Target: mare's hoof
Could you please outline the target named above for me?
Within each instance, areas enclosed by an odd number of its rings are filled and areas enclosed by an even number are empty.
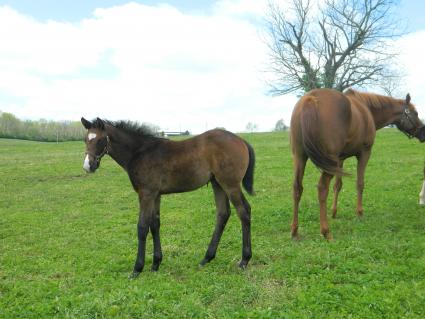
[[[323,235],[325,239],[329,242],[333,240],[333,239],[332,235],[328,232],[329,233],[323,234]]]
[[[292,240],[295,241],[299,241],[301,238],[299,234],[297,232],[296,234],[292,234],[291,237]]]
[[[153,272],[157,272],[159,269],[159,264],[152,264],[151,271]]]
[[[128,279],[132,280],[137,278],[141,272],[134,271],[129,275]]]

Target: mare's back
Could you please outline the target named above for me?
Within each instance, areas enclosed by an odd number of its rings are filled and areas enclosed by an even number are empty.
[[[351,113],[350,102],[345,95],[338,91],[331,89],[315,89],[306,94],[312,96],[315,98],[317,105],[319,121],[326,124],[322,126],[324,130],[332,132],[339,131],[343,128],[347,128],[351,119]]]
[[[318,124],[322,140],[331,141],[335,141],[335,143],[341,145],[334,145],[339,148],[343,145],[349,130],[351,118],[351,112],[350,101],[341,92],[331,89],[317,89],[309,92],[308,95],[315,97],[318,114]]]

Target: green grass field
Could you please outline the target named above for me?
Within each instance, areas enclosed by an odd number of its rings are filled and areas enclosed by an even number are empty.
[[[192,193],[163,196],[161,214],[161,235],[164,257],[159,273],[150,273],[152,242],[148,236],[146,270],[135,280],[128,280],[136,256],[138,203],[126,174],[111,158],[105,158],[96,174],[87,175],[82,169],[84,142],[44,143],[0,139],[0,318],[329,318],[425,318],[425,209],[418,205],[425,154],[424,146],[415,140],[409,140],[395,129],[383,129],[378,134],[372,156],[366,171],[363,219],[359,220],[355,213],[356,194],[354,177],[344,178],[337,219],[329,221],[334,240],[328,243],[320,235],[316,186],[320,171],[308,163],[300,212],[300,241],[291,241],[289,232],[292,214],[292,164],[287,133],[263,133],[242,135],[256,148],[257,161],[254,185],[257,195],[248,199],[252,207],[252,233],[253,257],[246,271],[237,268],[241,253],[241,232],[239,220],[233,210],[214,261],[202,268],[198,266],[207,248],[216,220],[211,187],[206,186]],[[346,171],[355,174],[355,159],[349,159],[345,165]]]

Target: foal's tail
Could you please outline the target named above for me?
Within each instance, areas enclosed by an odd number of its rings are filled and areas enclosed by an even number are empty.
[[[319,120],[317,107],[318,107],[316,99],[313,97],[305,97],[302,111],[300,114],[300,124],[303,149],[311,160],[318,168],[331,175],[342,176],[348,175],[338,165],[338,161],[327,154],[323,147],[320,137],[320,125],[326,125],[325,123],[321,123]]]
[[[253,188],[254,176],[255,159],[255,155],[254,150],[250,144],[245,141],[244,141],[248,149],[249,155],[249,161],[247,170],[244,177],[243,176],[242,184],[244,188],[250,195],[254,195],[255,193]]]

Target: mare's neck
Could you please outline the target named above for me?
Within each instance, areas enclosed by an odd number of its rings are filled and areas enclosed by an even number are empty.
[[[380,129],[391,124],[394,124],[399,121],[401,116],[403,113],[403,101],[395,99],[388,97],[388,102],[377,107],[372,105],[368,104],[368,107],[371,112],[374,119],[376,130]]]

